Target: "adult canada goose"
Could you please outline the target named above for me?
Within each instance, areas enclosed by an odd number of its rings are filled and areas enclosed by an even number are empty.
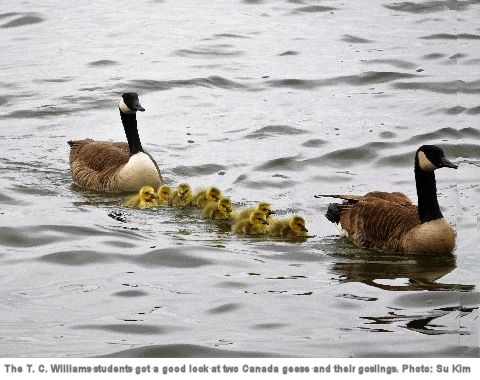
[[[452,252],[455,246],[455,231],[444,218],[439,208],[434,171],[439,168],[446,167],[457,169],[456,165],[447,160],[442,149],[433,145],[423,145],[417,151],[415,157],[415,176],[418,199],[418,207],[412,204],[408,197],[401,193],[371,192],[363,196],[347,195],[327,195],[337,198],[343,199],[345,203],[339,204],[331,203],[326,214],[328,220],[338,225],[352,242],[358,246],[386,253],[423,254],[448,254]]]
[[[125,191],[138,191],[142,186],[149,185],[157,189],[163,182],[158,166],[154,159],[143,150],[137,128],[136,112],[146,110],[140,105],[137,93],[130,92],[123,94],[119,104],[120,114],[128,143],[119,142],[95,141],[91,139],[67,141],[71,148],[70,153],[70,167],[73,180],[80,187],[93,190],[114,192]]]

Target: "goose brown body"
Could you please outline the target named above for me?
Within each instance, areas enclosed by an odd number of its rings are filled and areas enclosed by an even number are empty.
[[[438,206],[435,181],[433,171],[441,167],[457,168],[445,158],[441,149],[435,146],[421,146],[417,152],[415,163],[415,174],[419,206],[414,205],[406,195],[398,192],[389,193],[376,191],[361,195],[327,195],[344,200],[343,204],[331,203],[326,214],[327,219],[337,224],[344,234],[357,246],[386,253],[421,254],[449,254],[453,252],[455,245],[455,231],[443,217]]]
[[[70,164],[70,170],[74,183],[83,188],[99,191],[117,192],[122,191],[136,191],[146,185],[156,188],[163,183],[159,168],[154,159],[143,150],[138,135],[136,118],[135,114],[136,110],[144,110],[138,102],[138,96],[134,93],[125,93],[122,98],[120,112],[128,143],[121,142],[97,141],[90,139],[68,141],[70,148],[69,160]]]

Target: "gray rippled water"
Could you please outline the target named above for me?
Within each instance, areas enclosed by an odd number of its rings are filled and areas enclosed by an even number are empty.
[[[133,7],[125,1],[100,0],[93,2],[5,1],[0,14],[0,144],[0,270],[0,355],[12,357],[144,356],[179,357],[300,356],[310,357],[429,356],[479,356],[478,333],[480,131],[478,127],[480,83],[480,1],[385,1],[244,0],[199,2],[141,0]],[[95,194],[73,186],[69,174],[67,140],[85,138],[125,140],[116,106],[121,92],[136,91],[147,111],[138,116],[142,144],[157,160],[169,184],[188,180],[195,188],[215,183],[241,207],[262,200],[270,201],[279,214],[302,213],[314,237],[302,242],[239,237],[231,234],[225,225],[203,221],[198,212],[184,209],[133,210],[122,207],[123,196]],[[439,171],[437,177],[441,210],[457,229],[457,247],[452,257],[408,257],[381,255],[358,249],[336,236],[336,229],[323,217],[329,201],[312,198],[315,193],[362,193],[374,189],[404,192],[415,199],[412,153],[422,144],[439,144],[460,169]]]

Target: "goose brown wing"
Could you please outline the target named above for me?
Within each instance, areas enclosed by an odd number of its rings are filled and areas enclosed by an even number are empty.
[[[82,187],[98,190],[112,190],[115,186],[115,173],[121,166],[127,163],[130,157],[128,144],[126,143],[99,141],[94,141],[90,139],[67,142],[71,145],[70,159],[71,173],[75,183]]]
[[[411,204],[402,204],[395,201],[383,199],[372,196],[366,197],[355,203],[346,203],[340,206],[340,223],[343,229],[347,232],[349,237],[356,245],[384,252],[402,252],[401,242],[404,235],[414,227],[420,224],[417,207]]]
[[[412,205],[412,203],[408,197],[404,194],[399,192],[388,192],[374,191],[366,194],[363,198],[373,198],[380,199],[400,204],[406,206]]]

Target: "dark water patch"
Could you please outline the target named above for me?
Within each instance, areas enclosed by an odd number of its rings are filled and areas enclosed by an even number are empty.
[[[466,54],[458,53],[456,54],[455,54],[449,57],[448,59],[452,60],[456,60],[467,57],[467,55]]]
[[[354,357],[362,357],[366,358],[383,357],[416,358],[420,357],[425,358],[480,358],[480,347],[471,347],[462,345],[458,345],[448,345],[447,347],[440,349],[435,347],[430,351],[421,350],[405,351],[396,351],[386,348],[379,351],[375,351],[366,353],[362,351],[354,354]]]
[[[242,0],[243,3],[248,4],[260,4],[264,3],[264,0]]]
[[[45,188],[41,188],[37,186],[17,185],[16,185],[11,188],[17,193],[30,195],[47,196],[54,196],[58,195],[58,193],[47,189]]]
[[[1,14],[0,15],[0,20],[4,18],[7,18],[12,17],[18,15],[20,15],[20,13],[16,12],[9,12]]]
[[[277,188],[281,189],[294,187],[296,183],[295,181],[266,181],[268,180],[260,181],[250,181],[246,180],[242,182],[245,187],[253,189],[273,188]]]
[[[300,54],[297,51],[289,50],[287,51],[286,51],[277,55],[281,56],[292,56]]]
[[[327,141],[320,139],[310,139],[301,144],[302,146],[312,148],[317,148],[326,144],[327,144]]]
[[[467,61],[463,62],[463,64],[468,65],[476,65],[480,64],[480,58],[475,58],[477,59],[471,59]]]
[[[282,323],[259,323],[257,324],[251,325],[250,328],[256,330],[269,330],[282,328],[288,326],[288,324]]]
[[[350,43],[370,43],[374,41],[370,40],[356,36],[345,34],[344,36],[343,34],[342,41],[344,41]]]
[[[295,171],[303,169],[301,161],[296,160],[295,157],[283,157],[271,160],[270,160],[256,167],[255,170],[264,171],[268,171],[285,170],[290,171],[294,170]]]
[[[89,66],[97,67],[98,66],[111,66],[119,64],[115,61],[105,59],[103,60],[99,60],[93,61],[88,63]]]
[[[394,66],[403,69],[414,69],[419,66],[411,62],[397,59],[372,59],[374,60],[364,61],[365,64],[386,64]]]
[[[430,292],[425,292],[408,294],[402,295],[396,298],[395,303],[398,306],[402,308],[422,307],[427,304],[429,307],[436,306],[436,307],[443,306],[447,306],[456,305],[452,308],[448,309],[444,308],[439,310],[450,311],[459,311],[460,307],[465,308],[468,306],[473,306],[477,309],[480,302],[480,294],[476,292],[474,293],[450,291],[452,292],[434,291]]]
[[[247,283],[236,281],[224,281],[217,284],[216,285],[217,287],[226,288],[239,289],[247,287],[248,285]]]
[[[109,256],[99,252],[83,250],[78,250],[76,251],[65,251],[57,252],[41,256],[38,260],[55,264],[75,266],[82,265],[88,265],[92,264],[103,263],[113,261],[113,257],[109,257]]]
[[[271,353],[258,351],[244,351],[226,350],[190,344],[171,344],[167,345],[154,345],[130,349],[105,355],[102,357],[112,357],[133,358],[137,357],[158,358],[225,358],[229,357],[234,358],[243,357],[241,358],[258,357],[279,357],[279,355]]]
[[[182,49],[174,51],[174,55],[181,57],[196,58],[207,58],[230,57],[237,57],[242,55],[245,53],[242,51],[230,51],[223,48],[206,47],[204,48],[198,48],[194,50],[192,49]]]
[[[178,166],[171,169],[172,173],[173,173],[181,177],[202,176],[206,175],[210,175],[221,171],[225,171],[227,168],[224,166],[216,164],[204,164],[206,165],[190,166]]]
[[[463,113],[466,109],[465,107],[459,106],[454,106],[456,107],[444,108],[443,107],[442,112],[449,115],[457,115]]]
[[[237,310],[241,308],[241,305],[236,303],[226,303],[228,304],[221,305],[207,310],[207,314],[211,314],[214,315],[218,314],[222,314],[230,312]]]
[[[245,138],[252,139],[261,139],[269,137],[288,135],[297,135],[310,133],[308,131],[296,128],[286,125],[268,125],[252,132],[245,136]]]
[[[333,11],[338,9],[338,8],[327,6],[314,5],[311,5],[307,6],[301,7],[294,9],[292,13],[320,13]]]
[[[421,57],[423,59],[431,60],[438,59],[445,57],[446,57],[446,54],[436,53],[430,53],[432,54],[428,54]]]
[[[124,297],[141,297],[146,296],[149,294],[147,292],[140,290],[128,290],[124,291],[120,291],[112,294],[113,296]]]
[[[4,105],[8,104],[9,100],[9,98],[5,96],[0,96],[0,106],[4,106]]]
[[[18,27],[35,24],[40,23],[44,21],[44,18],[39,15],[40,14],[34,13],[27,13],[15,19],[0,25],[0,28],[11,28]],[[20,15],[16,13],[7,13],[2,16],[7,17],[6,15],[13,16]]]
[[[421,39],[430,40],[434,40],[438,39],[445,40],[456,40],[460,39],[469,40],[480,40],[480,35],[465,33],[455,34],[441,33],[437,33],[439,34],[434,34],[420,37]]]
[[[198,256],[199,251],[205,251],[205,249],[201,247],[180,247],[178,248],[173,248],[155,249],[144,254],[140,255],[131,255],[126,258],[127,260],[142,266],[153,267],[160,266],[172,268],[196,268],[208,265],[212,265],[214,261],[205,259]],[[222,251],[209,248],[208,252]],[[192,252],[192,255],[185,253],[187,252]]]
[[[472,107],[474,108],[467,109],[467,113],[470,114],[476,115],[480,114],[480,106],[476,106],[478,107]]]
[[[35,80],[34,82],[43,83],[65,83],[73,81],[76,78],[72,77],[65,77],[61,78],[47,78],[39,80]],[[44,105],[46,106],[41,106],[44,107],[51,107],[51,105]]]
[[[390,148],[393,143],[385,142],[371,142],[358,147],[352,148],[347,148],[334,151],[312,159],[304,160],[303,162],[308,165],[332,165],[335,167],[341,166],[343,167],[360,163],[361,164],[368,163],[374,160],[382,149]]]
[[[456,81],[442,82],[412,82],[394,83],[393,85],[395,88],[408,90],[423,90],[433,92],[448,94],[460,93],[467,94],[476,94],[480,93],[480,80],[470,82],[466,82],[461,80]]]
[[[58,116],[75,113],[75,109],[69,109],[61,107],[51,106],[42,108],[38,108],[35,110],[19,110],[11,112],[0,117],[1,118],[10,119],[8,118],[17,119],[37,119],[41,118]]]
[[[23,201],[18,201],[14,198],[8,196],[0,192],[0,203],[5,204],[15,205],[16,204],[23,203]]]
[[[272,87],[285,87],[303,90],[308,90],[326,86],[344,85],[344,84],[356,86],[389,82],[401,79],[408,79],[418,77],[418,75],[414,74],[395,72],[383,72],[369,71],[371,72],[366,72],[356,75],[335,77],[321,80],[297,79],[291,79],[273,80],[266,82]]]
[[[217,38],[223,38],[240,39],[250,39],[250,37],[245,36],[236,34],[228,33],[221,33],[219,34],[215,34],[214,37]]]
[[[124,87],[128,88],[132,86],[138,90],[142,90],[142,92],[155,91],[164,91],[176,88],[185,88],[196,87],[211,88],[234,89],[243,89],[248,87],[243,84],[226,79],[220,76],[210,76],[205,78],[196,78],[184,80],[173,80],[161,81],[144,79],[146,80],[133,80],[123,85]]]
[[[394,132],[388,131],[383,131],[379,133],[379,137],[386,139],[391,139],[397,137],[397,136]]]
[[[352,294],[345,294],[347,293],[340,295],[336,296],[342,298],[357,300],[362,301],[369,301],[369,302],[378,300],[378,298],[374,297],[369,297],[359,296]]]
[[[472,4],[476,4],[479,2],[477,0],[465,1],[457,1],[445,0],[443,1],[430,1],[418,3],[416,2],[402,2],[384,5],[385,8],[397,11],[412,13],[432,13],[439,12],[447,10],[453,10],[460,11],[465,10]]]
[[[154,325],[138,324],[111,324],[103,325],[88,324],[84,325],[73,326],[73,329],[83,329],[100,330],[117,333],[126,334],[139,334],[143,335],[158,334],[166,334],[173,331],[173,327],[162,327]]]
[[[402,142],[401,144],[405,146],[418,145],[431,141],[440,140],[447,140],[470,139],[480,139],[480,130],[470,127],[459,129],[448,127],[444,127],[433,132],[429,132],[422,134],[418,134],[414,136],[409,139]]]

